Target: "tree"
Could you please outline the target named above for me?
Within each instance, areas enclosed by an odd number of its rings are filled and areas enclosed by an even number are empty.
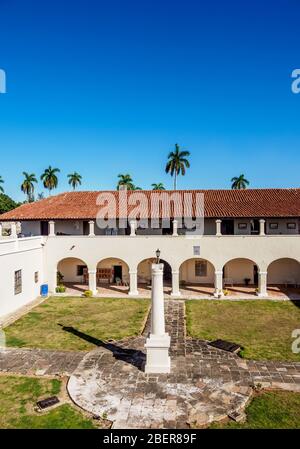
[[[165,169],[166,173],[170,173],[173,178],[174,175],[174,190],[176,190],[177,186],[177,176],[180,174],[184,176],[186,172],[186,168],[189,168],[190,166],[189,160],[186,158],[191,155],[189,151],[180,151],[180,147],[176,142],[175,147],[175,151],[171,151],[168,156],[168,161]]]
[[[78,185],[81,185],[82,177],[80,174],[75,171],[76,172],[67,175],[69,179],[68,183],[72,186],[73,190],[75,190]]]
[[[28,174],[27,172],[23,172],[24,178],[24,180],[22,184],[21,185],[21,189],[23,193],[27,195],[27,198],[28,202],[32,202],[34,199],[34,183],[37,183],[37,180],[35,174]]]
[[[166,190],[163,184],[164,183],[159,182],[161,183],[154,183],[150,185],[154,188],[151,190]]]
[[[117,186],[117,190],[119,190],[121,186],[126,186],[127,188],[127,190],[136,190],[136,188],[133,183],[133,181],[130,174],[119,174],[118,176],[119,180]]]
[[[20,205],[20,203],[17,203],[11,198],[7,195],[3,193],[0,193],[0,214],[5,213],[9,211],[14,209]]]
[[[44,187],[49,190],[49,195],[51,195],[51,190],[54,190],[52,189],[57,188],[58,183],[58,179],[56,173],[58,173],[61,171],[57,168],[52,168],[50,165],[44,172],[41,176],[41,179],[43,182]]]
[[[231,184],[231,189],[237,190],[242,189],[246,189],[247,187],[250,183],[244,176],[244,174],[241,174],[241,175],[237,177],[233,177],[231,180],[232,186]]]
[[[2,177],[3,176],[0,176],[0,192],[4,193],[4,189],[1,185],[2,183],[3,185],[4,181]]]
[[[43,199],[44,199],[44,193],[42,192],[40,193],[38,193],[37,197],[37,201],[39,201]]]

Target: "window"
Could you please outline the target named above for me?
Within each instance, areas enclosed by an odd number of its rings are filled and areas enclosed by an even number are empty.
[[[288,222],[287,225],[287,229],[296,229],[296,223],[294,222]]]
[[[269,228],[272,229],[278,229],[278,223],[276,223],[272,222],[274,223],[269,223]]]
[[[39,282],[39,273],[37,270],[34,274],[34,282],[37,283]]]
[[[196,255],[200,256],[200,246],[193,246],[193,254]]]
[[[77,276],[83,276],[84,272],[84,268],[85,269],[88,267],[85,265],[77,265]]]
[[[195,276],[198,277],[206,277],[207,275],[207,262],[205,261],[195,261]]]
[[[16,295],[22,292],[22,270],[16,270],[14,274],[14,280],[15,284],[14,289],[15,295]]]
[[[247,229],[247,223],[238,223],[238,229]]]

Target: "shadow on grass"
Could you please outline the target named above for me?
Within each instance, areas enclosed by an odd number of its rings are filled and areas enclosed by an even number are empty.
[[[122,347],[110,342],[106,342],[89,335],[78,330],[73,327],[63,325],[59,323],[58,324],[62,329],[64,331],[72,334],[98,347],[102,347],[112,352],[115,359],[123,361],[134,366],[142,371],[146,360],[146,355],[142,351],[134,349],[122,348]]]

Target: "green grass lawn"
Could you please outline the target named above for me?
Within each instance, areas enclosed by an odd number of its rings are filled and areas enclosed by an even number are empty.
[[[264,392],[253,399],[246,409],[247,421],[244,423],[237,423],[232,421],[225,423],[217,423],[212,425],[211,428],[233,428],[256,429],[260,428],[269,429],[300,429],[300,393],[287,392],[283,391],[277,391],[275,392]]]
[[[51,297],[14,323],[5,328],[7,346],[48,349],[67,350],[89,350],[95,348],[103,340],[114,339],[118,340],[130,336],[139,335],[144,324],[150,304],[149,300],[139,299],[93,298],[68,297]]]
[[[39,428],[50,429],[57,429],[61,428],[70,429],[88,429],[95,428],[93,421],[77,410],[70,404],[63,404],[50,410],[39,413],[35,411],[36,402],[41,399],[54,395],[60,396],[61,390],[61,381],[54,379],[44,379],[10,376],[0,376],[0,429],[35,429]]]
[[[188,335],[201,339],[212,340],[220,338],[240,344],[244,349],[242,354],[245,358],[266,360],[270,359],[281,360],[300,361],[300,354],[293,354],[291,347],[293,340],[291,335],[293,330],[300,328],[300,301],[297,306],[291,302],[260,300],[237,301],[215,300],[191,300],[186,302],[187,324]]]

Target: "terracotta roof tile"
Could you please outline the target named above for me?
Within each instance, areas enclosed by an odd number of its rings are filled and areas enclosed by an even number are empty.
[[[182,199],[187,199],[187,204],[191,207],[193,217],[195,214],[196,194],[204,194],[204,205],[205,217],[219,218],[232,217],[300,217],[300,188],[292,188],[290,189],[257,189],[235,190],[193,190],[167,191],[163,192],[168,195],[176,193],[180,199],[176,206],[181,206]],[[64,219],[95,219],[101,207],[96,203],[100,193],[105,195],[110,194],[119,202],[118,191],[81,191],[63,193],[40,201],[23,205],[7,213],[0,215],[0,221],[8,221]],[[122,192],[124,200],[121,204],[132,203],[128,208],[129,212],[136,205],[135,200],[136,195],[144,194],[146,199],[142,214],[143,217],[148,217],[147,206],[151,204],[152,191],[130,191],[126,193]],[[159,212],[160,217],[165,216],[160,205]],[[174,205],[171,205],[171,216],[174,216]],[[118,211],[116,217],[124,216],[123,212]]]

